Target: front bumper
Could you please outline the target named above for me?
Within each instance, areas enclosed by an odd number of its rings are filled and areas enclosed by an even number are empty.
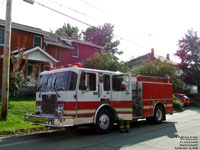
[[[43,125],[53,127],[63,127],[74,126],[75,124],[75,119],[72,117],[56,117],[52,115],[34,115],[29,114],[25,115],[25,122],[38,125]]]

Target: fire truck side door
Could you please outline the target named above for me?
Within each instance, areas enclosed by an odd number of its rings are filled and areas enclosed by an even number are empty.
[[[79,83],[77,93],[77,113],[78,117],[85,116],[89,116],[94,114],[96,109],[96,106],[98,102],[98,89],[97,78],[98,74],[94,72],[88,72],[82,71],[80,72],[80,76]]]
[[[100,78],[103,78],[99,80],[101,80],[102,80],[102,82],[100,81],[99,86],[99,92],[100,102],[103,103],[110,103],[111,101],[111,75],[107,74],[102,74]]]

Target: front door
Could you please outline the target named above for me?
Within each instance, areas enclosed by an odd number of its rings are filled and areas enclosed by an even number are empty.
[[[99,92],[100,102],[103,103],[107,103],[111,104],[111,76],[112,75],[108,74],[99,73]]]
[[[92,72],[80,71],[80,76],[78,88],[77,93],[77,115],[78,117],[89,116],[93,116],[95,113],[96,109],[99,105],[98,96],[98,87],[97,80],[98,74],[94,72]]]

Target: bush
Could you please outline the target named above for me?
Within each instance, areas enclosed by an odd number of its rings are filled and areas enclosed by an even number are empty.
[[[184,106],[182,102],[174,96],[173,97],[173,106],[175,111],[183,111],[184,110]]]

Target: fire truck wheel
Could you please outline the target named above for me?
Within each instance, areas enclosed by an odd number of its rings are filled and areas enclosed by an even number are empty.
[[[164,118],[164,111],[162,106],[158,105],[159,106],[156,106],[154,113],[153,122],[157,124],[163,123],[162,122]]]
[[[96,120],[95,128],[97,132],[102,134],[104,133],[108,133],[112,128],[113,124],[113,120],[111,112],[107,109],[102,109],[98,114]]]

